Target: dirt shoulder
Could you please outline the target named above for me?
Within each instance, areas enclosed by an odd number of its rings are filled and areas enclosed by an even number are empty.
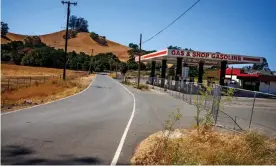
[[[95,77],[94,73],[91,75],[77,78],[65,81],[56,78],[49,80],[44,83],[39,84],[35,84],[28,87],[23,87],[15,90],[2,92],[1,95],[1,112],[13,111],[14,110],[25,108],[44,103],[46,103],[60,99],[77,93],[83,90],[89,86],[91,82]]]

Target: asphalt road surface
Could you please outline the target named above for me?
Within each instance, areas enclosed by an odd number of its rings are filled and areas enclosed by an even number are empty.
[[[193,118],[195,114],[194,107],[179,100],[162,93],[154,92],[144,92],[128,87],[130,93],[116,81],[104,75],[97,75],[94,81],[86,91],[67,99],[44,105],[39,106],[8,114],[2,114],[1,119],[1,137],[2,141],[1,148],[1,160],[2,164],[92,164],[110,164],[113,159],[128,123],[131,122],[126,136],[123,140],[123,144],[122,149],[119,153],[117,164],[128,164],[137,144],[149,135],[154,132],[162,129],[165,121],[168,117],[169,112],[175,111],[179,108],[183,116],[181,126],[185,128],[194,124]],[[133,120],[130,120],[133,112],[134,101],[132,94],[135,96],[136,107]]]

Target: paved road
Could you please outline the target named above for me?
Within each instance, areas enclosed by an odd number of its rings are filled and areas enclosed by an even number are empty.
[[[98,75],[93,83],[87,90],[80,94],[64,100],[32,108],[13,113],[2,115],[1,118],[2,122],[1,133],[2,142],[1,147],[1,158],[2,164],[110,164],[113,158],[131,115],[133,108],[133,97],[124,88],[115,81],[108,77],[103,75]],[[153,92],[142,92],[129,87],[127,88],[134,94],[136,101],[136,111],[127,135],[117,164],[129,164],[130,158],[138,143],[155,131],[162,129],[169,112],[175,111],[178,107],[183,115],[181,124],[185,127],[192,125],[194,122],[193,118],[195,114],[194,107],[179,100],[173,98],[165,94]]]
[[[133,100],[130,94],[126,91],[117,83],[106,76],[98,75],[94,83],[84,92],[65,100],[9,114],[2,115],[2,163],[5,164],[86,164],[110,164],[129,118],[133,107]]]
[[[249,130],[250,119],[252,114],[252,118],[250,129],[256,130],[264,134],[269,136],[276,137],[276,99],[256,98],[254,107],[253,114],[252,113],[253,99],[254,98],[238,97],[233,97],[231,102],[225,102],[224,109],[223,108],[224,113],[220,111],[218,117],[218,123],[228,128],[233,129],[239,129],[240,126],[243,130]],[[190,103],[190,100],[193,104],[198,97],[195,95],[184,94],[184,100]],[[167,90],[167,93],[172,96],[178,98],[183,99],[183,95],[175,91]],[[207,100],[207,105],[211,110],[212,104],[212,100],[209,100],[209,103]],[[234,121],[236,117],[236,122],[239,126],[238,128]],[[162,90],[162,88],[156,88]]]

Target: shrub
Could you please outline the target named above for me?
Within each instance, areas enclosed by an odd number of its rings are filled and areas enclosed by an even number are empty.
[[[276,143],[269,139],[266,139],[259,134],[250,132],[246,134],[235,134],[227,132],[218,132],[211,130],[207,130],[201,129],[200,133],[195,130],[180,130],[183,135],[178,138],[170,139],[167,135],[162,137],[157,133],[150,136],[139,144],[133,157],[130,162],[135,165],[190,165],[194,164],[199,165],[264,165],[275,164],[276,160]]]
[[[138,88],[138,84],[135,83],[134,87],[141,90],[149,90],[149,89],[148,85],[144,84],[140,84]]]
[[[100,36],[96,33],[95,32],[91,32],[90,35],[91,38],[98,43],[98,44],[107,46],[107,44],[106,37],[104,36]]]
[[[75,38],[77,36],[78,32],[75,30],[68,30],[68,39]],[[66,39],[66,32],[63,36],[64,39]]]
[[[26,46],[29,47],[41,47],[46,46],[46,44],[42,42],[39,36],[28,36],[24,38],[25,48]]]
[[[99,35],[97,33],[93,32],[91,32],[90,35],[91,38],[96,41],[97,39],[98,41]]]

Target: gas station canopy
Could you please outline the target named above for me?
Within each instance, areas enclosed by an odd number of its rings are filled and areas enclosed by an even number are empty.
[[[177,60],[177,58],[183,58],[183,63],[189,65],[198,65],[200,61],[205,63],[203,64],[206,65],[219,66],[220,65],[222,61],[227,61],[227,64],[258,64],[263,62],[263,58],[261,57],[250,56],[231,54],[227,54],[216,52],[217,53],[211,52],[206,52],[194,51],[179,49],[167,49],[163,50],[141,56],[141,62],[149,62],[153,61],[160,62],[165,59],[169,64],[176,64]],[[139,61],[139,56],[135,56],[135,61]]]

